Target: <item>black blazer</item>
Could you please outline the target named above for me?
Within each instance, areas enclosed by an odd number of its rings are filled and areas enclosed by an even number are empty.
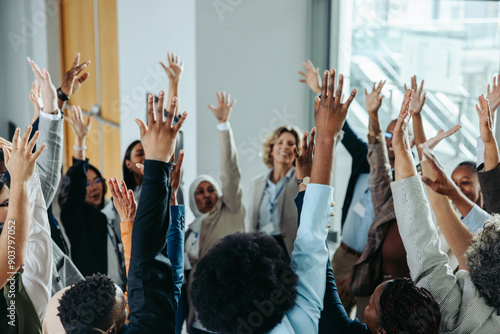
[[[342,209],[341,226],[343,227],[351,203],[356,183],[360,174],[370,172],[370,167],[367,158],[368,148],[368,144],[357,136],[353,131],[346,120],[342,129],[344,132],[342,143],[352,157],[352,164],[351,173]]]

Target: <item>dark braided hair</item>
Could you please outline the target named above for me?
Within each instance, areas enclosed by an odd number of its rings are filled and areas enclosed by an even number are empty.
[[[381,313],[379,321],[381,327],[389,334],[395,333],[402,334],[402,333],[437,334],[440,326],[441,316],[439,306],[430,292],[426,289],[417,287],[412,280],[405,278],[396,278],[386,284],[380,297],[380,307]]]
[[[62,295],[58,309],[58,315],[65,330],[69,333],[95,333],[90,328],[95,328],[105,330],[113,325],[113,313],[116,302],[115,298],[116,288],[112,280],[103,274],[97,273],[82,280],[69,289]]]

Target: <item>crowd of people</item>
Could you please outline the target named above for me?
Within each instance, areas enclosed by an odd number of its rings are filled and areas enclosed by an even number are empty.
[[[189,113],[179,113],[178,89],[184,65],[175,54],[167,54],[168,64],[161,63],[169,80],[169,89],[148,97],[147,120],[135,119],[141,135],[126,148],[120,175],[105,177],[86,157],[86,139],[92,125],[79,106],[66,107],[67,100],[85,83],[89,61],[80,63],[79,53],[57,90],[48,71],[27,58],[35,77],[29,97],[33,103],[34,117],[24,132],[17,128],[11,141],[0,137],[0,226],[0,300],[0,333],[181,333],[184,326],[188,333],[300,333],[500,333],[500,159],[494,133],[494,114],[500,103],[500,74],[479,98],[476,107],[479,120],[477,162],[464,161],[448,176],[432,149],[459,130],[460,124],[428,139],[424,131],[422,110],[426,99],[422,81],[419,86],[415,75],[409,87],[403,86],[404,95],[399,115],[383,131],[379,119],[385,81],[374,83],[371,91],[364,89],[368,136],[366,142],[352,130],[345,118],[358,91],[344,92],[344,78],[333,69],[320,74],[311,62],[304,63],[301,80],[317,95],[314,106],[315,127],[306,133],[286,123],[271,132],[263,143],[262,159],[269,172],[253,178],[244,206],[238,155],[229,119],[236,103],[226,92],[216,92],[217,106],[208,105],[217,121],[221,172],[220,182],[209,175],[199,175],[190,185],[186,197],[195,220],[185,221],[184,198],[181,185],[184,152],[175,141]],[[352,157],[352,167],[341,213],[342,241],[330,260],[327,237],[336,208],[333,196],[332,174],[336,165],[335,148],[341,142]],[[62,177],[64,119],[74,134],[72,165]],[[52,213],[52,203],[58,191],[59,216]],[[410,140],[410,118],[414,133]]]

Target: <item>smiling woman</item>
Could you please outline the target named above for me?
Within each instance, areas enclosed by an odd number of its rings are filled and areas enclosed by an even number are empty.
[[[268,173],[259,176],[253,179],[250,186],[250,201],[248,207],[248,213],[245,219],[245,224],[247,231],[254,231],[259,230],[274,237],[287,253],[291,257],[297,229],[297,212],[295,208],[294,199],[298,190],[294,165],[295,159],[293,149],[294,145],[301,148],[301,138],[299,130],[291,126],[279,126],[265,140],[263,144],[263,160],[266,166],[271,169]]]

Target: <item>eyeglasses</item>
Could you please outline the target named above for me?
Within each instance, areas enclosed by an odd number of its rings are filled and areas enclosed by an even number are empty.
[[[92,181],[88,181],[86,182],[86,186],[88,187],[92,186],[92,184],[98,185],[99,184],[103,183],[104,181],[104,179],[102,178],[97,178]]]
[[[389,132],[385,132],[384,135],[387,139],[392,139],[393,137],[393,133]]]

